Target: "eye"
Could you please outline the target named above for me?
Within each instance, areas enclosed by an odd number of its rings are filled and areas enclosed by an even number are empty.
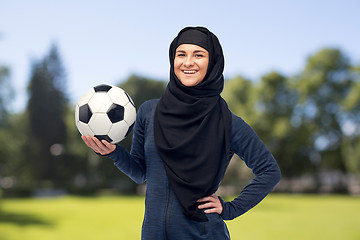
[[[197,58],[201,58],[205,56],[201,54],[200,54],[196,54],[195,57]]]
[[[186,55],[183,53],[179,53],[175,56],[180,57],[184,57]]]

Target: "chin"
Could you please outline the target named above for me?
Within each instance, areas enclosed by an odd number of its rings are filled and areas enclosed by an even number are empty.
[[[180,81],[184,86],[191,87],[198,85],[200,82],[201,81],[193,80],[187,80],[183,81],[185,80],[180,80]]]

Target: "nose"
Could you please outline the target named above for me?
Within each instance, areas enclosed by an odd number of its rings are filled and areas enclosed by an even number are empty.
[[[183,63],[185,67],[189,67],[194,65],[194,62],[192,56],[188,56],[184,61],[184,63]]]

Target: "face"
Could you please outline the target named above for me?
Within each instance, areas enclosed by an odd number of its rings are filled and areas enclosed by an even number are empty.
[[[191,44],[181,44],[176,50],[175,54],[174,63],[174,71],[177,77],[183,85],[190,87],[198,85],[204,78],[207,72],[208,65],[209,61],[209,54],[207,50],[197,45]]]

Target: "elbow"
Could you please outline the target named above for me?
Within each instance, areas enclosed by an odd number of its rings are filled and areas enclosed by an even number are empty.
[[[136,184],[140,184],[139,185],[144,183],[145,181],[145,179],[133,179]]]
[[[135,183],[141,185],[139,184],[143,184],[146,180],[145,174],[140,175],[142,176],[135,177],[131,179],[135,182]]]

